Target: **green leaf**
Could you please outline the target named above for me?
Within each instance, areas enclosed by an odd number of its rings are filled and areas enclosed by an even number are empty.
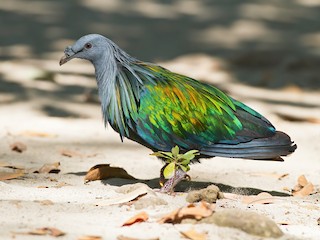
[[[185,166],[183,165],[179,165],[180,168],[185,172],[189,171],[190,170],[190,166],[189,165]]]
[[[189,161],[195,158],[196,155],[200,155],[199,154],[198,150],[191,150],[189,151],[184,154],[183,154],[182,158],[186,160],[190,160]]]
[[[173,158],[173,154],[170,152],[162,152],[163,155],[165,155],[170,158]]]
[[[169,179],[170,178],[174,175],[175,171],[176,164],[173,162],[170,163],[165,167],[163,171],[163,175],[165,179]]]
[[[178,163],[185,166],[189,164],[190,163],[190,159],[181,158]]]
[[[174,157],[176,158],[178,156],[179,152],[179,148],[177,145],[173,148],[172,149],[171,151],[173,156]]]
[[[168,152],[155,152],[151,154],[149,154],[153,156],[160,157],[169,159],[173,159],[173,157],[172,153]]]

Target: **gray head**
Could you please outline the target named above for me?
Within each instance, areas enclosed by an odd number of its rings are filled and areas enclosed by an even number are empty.
[[[149,71],[137,63],[141,62],[126,53],[109,39],[101,35],[95,34],[90,34],[82,37],[75,42],[72,46],[68,46],[64,51],[65,55],[60,59],[60,65],[64,64],[74,58],[80,58],[90,61],[94,65],[96,78],[98,86],[99,95],[101,102],[103,115],[106,123],[107,121],[119,131],[121,137],[128,135],[128,130],[125,124],[123,109],[127,109],[127,111],[132,112],[137,111],[137,107],[143,83],[141,76],[144,76],[144,80],[152,80],[152,74],[148,72]],[[118,98],[121,94],[121,99]]]
[[[97,62],[102,56],[100,55],[105,54],[109,56],[113,56],[114,54],[114,47],[118,48],[115,44],[105,37],[101,35],[97,34],[90,34],[82,37],[75,42],[73,46],[69,46],[64,50],[65,56],[62,57],[60,61],[60,65],[64,64],[65,63],[74,58],[79,58],[87,60],[93,63]]]

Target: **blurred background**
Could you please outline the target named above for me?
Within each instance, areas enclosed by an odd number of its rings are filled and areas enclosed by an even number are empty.
[[[106,138],[101,121],[101,114],[97,94],[93,68],[89,62],[75,60],[61,67],[58,63],[65,47],[71,44],[81,36],[90,33],[98,33],[108,37],[130,54],[141,60],[158,63],[172,70],[213,84],[267,116],[278,128],[287,132],[298,142],[298,146],[306,145],[298,148],[297,162],[307,152],[314,154],[319,151],[320,125],[320,0],[290,0],[248,1],[202,0],[73,0],[66,1],[40,0],[0,0],[0,132],[4,138],[13,133],[30,129],[49,131],[72,138],[83,139],[83,145],[94,144],[90,139],[102,134],[100,146],[105,146]],[[312,161],[318,162],[320,156],[315,156]],[[114,135],[117,143],[120,144],[119,138]]]
[[[190,173],[191,181],[184,184],[181,191],[188,191],[192,185],[220,184],[221,191],[247,195],[265,191],[280,194],[289,194],[302,174],[319,189],[320,181],[320,0],[89,0],[0,0],[0,172],[26,172],[23,176],[0,183],[2,211],[0,218],[0,233],[8,239],[24,237],[21,233],[42,227],[56,227],[68,233],[67,239],[80,239],[80,234],[113,236],[118,230],[123,236],[130,232],[130,228],[120,228],[121,224],[114,216],[124,221],[131,213],[129,204],[113,208],[96,208],[96,202],[114,195],[115,186],[147,180],[153,187],[158,185],[159,173],[163,163],[150,155],[152,151],[127,139],[122,144],[118,135],[110,127],[104,128],[93,67],[89,62],[75,59],[62,66],[58,65],[64,49],[85,34],[98,33],[108,37],[131,55],[141,60],[157,63],[169,69],[212,84],[253,108],[269,119],[278,129],[287,133],[298,146],[297,150],[283,162],[237,160],[217,157],[210,159],[201,160],[201,164],[192,164]],[[318,239],[319,221],[318,193],[306,198],[280,200],[265,208],[239,204],[239,209],[251,208],[269,216],[283,226],[283,230],[305,239],[309,236]],[[114,178],[83,185],[84,176],[89,169],[98,164],[110,164],[124,169],[138,180]],[[42,169],[43,164],[59,165],[60,174],[36,174],[33,170]],[[159,233],[158,228],[133,228],[144,234],[151,232],[143,238],[155,237],[154,233]],[[177,235],[166,239],[177,239],[181,234],[175,224],[174,230],[163,226],[164,236],[175,231]],[[168,203],[178,208],[182,195],[175,195]],[[53,206],[36,200],[41,198],[54,200]],[[14,146],[24,146],[21,154]],[[222,236],[208,225],[216,237]],[[152,217],[158,216],[160,212],[156,209]],[[222,203],[222,208],[234,206]]]

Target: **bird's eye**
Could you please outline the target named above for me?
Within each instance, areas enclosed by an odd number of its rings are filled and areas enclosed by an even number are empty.
[[[92,44],[90,43],[86,43],[85,46],[86,49],[90,49],[92,46]]]

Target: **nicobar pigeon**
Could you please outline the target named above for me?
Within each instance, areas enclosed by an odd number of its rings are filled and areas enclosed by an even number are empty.
[[[263,160],[276,160],[295,151],[296,147],[287,134],[276,130],[274,126],[263,116],[251,108],[227,95],[216,87],[170,71],[158,65],[141,61],[131,56],[106,37],[96,34],[90,34],[82,37],[64,50],[65,55],[60,59],[60,66],[74,58],[78,58],[88,60],[94,65],[99,97],[101,102],[103,116],[106,124],[108,123],[120,135],[121,141],[125,137],[145,146],[153,151],[163,151],[168,152],[177,145],[183,153],[192,150],[198,150],[201,158],[207,158],[217,156],[233,158],[239,158]],[[171,186],[166,186],[165,191],[170,191],[177,184],[184,176],[171,182]]]

